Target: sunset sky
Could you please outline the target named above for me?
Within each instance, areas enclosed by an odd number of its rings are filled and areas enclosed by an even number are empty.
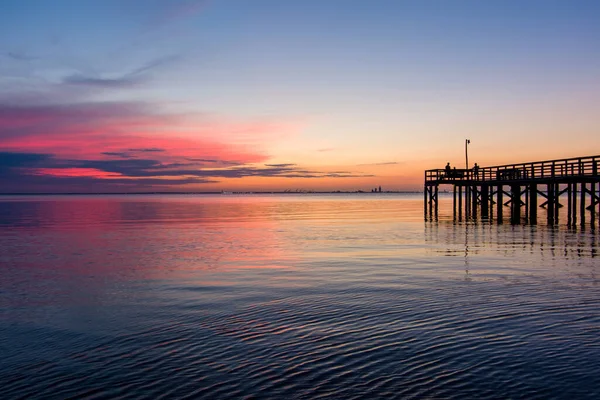
[[[470,138],[469,159],[481,166],[600,154],[600,1],[560,0],[301,0],[1,0],[0,5],[0,192],[43,192],[301,190],[367,190],[380,185],[386,190],[421,190],[424,169],[443,168],[446,162],[464,168],[464,141]]]

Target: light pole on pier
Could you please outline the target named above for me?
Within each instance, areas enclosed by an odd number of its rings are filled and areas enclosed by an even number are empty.
[[[470,144],[470,139],[466,139],[465,142],[465,151],[466,167],[467,171],[469,169],[468,154],[468,144]]]

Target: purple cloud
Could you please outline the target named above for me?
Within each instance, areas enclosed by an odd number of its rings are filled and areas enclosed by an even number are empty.
[[[215,183],[222,179],[252,177],[307,178],[320,178],[327,177],[344,178],[373,176],[341,171],[330,173],[299,168],[292,164],[275,164],[265,167],[243,166],[220,168],[197,168],[197,164],[183,163],[167,163],[151,159],[134,159],[84,160],[62,159],[49,154],[18,152],[0,152],[1,192],[13,192],[26,189],[28,184],[33,186],[26,190],[55,185],[54,188],[64,188],[68,190],[87,191],[90,184],[107,189],[118,185],[121,191],[125,188],[134,189],[142,185],[153,185],[164,186]],[[65,171],[98,171],[98,176],[73,176],[61,174]]]
[[[165,149],[157,148],[138,148],[136,149],[128,149],[128,151],[133,152],[165,152]]]

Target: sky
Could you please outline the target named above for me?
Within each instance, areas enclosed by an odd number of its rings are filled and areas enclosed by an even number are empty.
[[[465,167],[465,139],[469,138],[469,162],[485,166],[600,154],[600,2],[581,0],[55,0],[1,0],[0,5],[0,193],[198,191],[370,190],[381,185],[384,190],[422,190],[424,169],[443,168],[447,162],[459,168]]]

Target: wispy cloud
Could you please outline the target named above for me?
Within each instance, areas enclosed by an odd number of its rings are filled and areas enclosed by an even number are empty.
[[[144,82],[143,77],[134,75],[126,75],[115,78],[105,78],[88,76],[78,73],[65,77],[63,80],[63,84],[84,85],[108,88],[122,88],[135,86]]]
[[[125,151],[111,152],[113,151],[101,152],[102,156],[103,155],[128,159],[133,158],[137,158],[138,156],[131,153],[163,153],[167,150],[159,148],[142,148],[138,149],[128,149]]]
[[[160,11],[160,15],[152,21],[152,27],[155,28],[182,20],[183,19],[188,18],[197,14],[209,4],[209,0],[183,0],[179,1],[164,1],[164,6]]]
[[[157,148],[138,148],[136,149],[128,149],[128,151],[133,152],[165,152],[165,149]]]
[[[394,165],[401,164],[398,162],[379,162],[377,163],[373,163],[357,164],[357,166],[379,166],[390,165]]]
[[[5,54],[9,57],[9,58],[20,61],[32,61],[38,59],[40,58],[35,56],[29,55],[21,52],[11,51],[10,51]]]
[[[81,73],[73,74],[65,77],[62,82],[65,84],[78,85],[83,85],[107,88],[125,88],[139,85],[148,81],[150,71],[178,60],[178,56],[171,55],[162,57],[152,60],[141,66],[127,73],[111,77],[103,76],[97,74],[93,75]]]
[[[230,166],[234,166],[240,165],[244,164],[236,161],[223,160],[215,159],[192,158],[186,158],[187,161],[191,161],[196,163],[200,163],[200,165],[211,165]]]
[[[324,177],[336,178],[353,177],[372,177],[376,175],[370,174],[358,174],[352,173],[346,172],[348,173],[329,173],[324,175]]]
[[[168,55],[154,59],[139,67],[135,69],[128,74],[132,75],[138,75],[157,68],[160,67],[171,64],[181,59],[181,57],[177,55]]]
[[[296,165],[297,164],[289,163],[284,163],[280,164],[265,164],[265,166],[270,167],[291,167]]]
[[[100,154],[112,157],[128,158],[132,158],[136,157],[126,152],[103,152]]]

